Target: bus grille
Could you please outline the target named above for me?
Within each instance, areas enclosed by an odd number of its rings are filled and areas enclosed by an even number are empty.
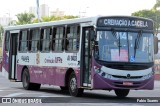
[[[143,77],[144,76],[132,76],[129,78],[126,76],[124,76],[112,75],[113,77],[117,78],[130,79],[139,79]]]

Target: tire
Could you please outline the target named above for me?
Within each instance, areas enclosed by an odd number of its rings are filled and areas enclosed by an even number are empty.
[[[30,83],[30,77],[29,72],[27,68],[25,68],[22,75],[22,84],[24,89],[29,90],[36,90],[40,89],[41,84],[34,83]]]
[[[74,72],[72,72],[69,78],[68,88],[69,90],[70,95],[73,96],[77,97],[82,96],[84,89],[81,88],[77,88],[77,80],[75,75]]]
[[[117,89],[116,88],[115,93],[117,96],[117,97],[122,98],[126,97],[129,93],[130,90],[128,89]]]

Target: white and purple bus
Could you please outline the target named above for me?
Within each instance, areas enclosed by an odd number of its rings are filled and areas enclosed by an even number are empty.
[[[154,43],[153,24],[152,20],[137,17],[125,16],[100,16],[96,17],[84,18],[64,20],[55,22],[48,22],[33,24],[26,25],[12,26],[5,28],[3,52],[2,73],[3,75],[8,77],[11,80],[18,81],[22,81],[24,89],[29,90],[36,90],[40,89],[41,84],[46,84],[59,86],[63,90],[68,90],[72,96],[78,96],[82,95],[84,89],[88,89],[93,90],[93,89],[114,90],[116,95],[119,97],[123,97],[127,96],[130,90],[143,90],[141,89],[152,90],[154,87]]]

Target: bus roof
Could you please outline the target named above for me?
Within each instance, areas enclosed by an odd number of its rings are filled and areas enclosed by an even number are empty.
[[[5,27],[4,30],[11,30],[9,31],[14,30],[27,29],[32,28],[43,27],[52,26],[56,25],[54,26],[59,26],[69,24],[76,24],[81,23],[92,22],[94,26],[95,25],[98,23],[96,23],[99,17],[100,18],[104,18],[104,17],[108,18],[112,17],[127,18],[134,18],[141,19],[145,20],[152,21],[151,19],[143,18],[143,17],[127,16],[95,16],[93,17],[80,18],[68,19],[56,21],[44,22],[29,24],[22,25],[12,26]]]
[[[59,25],[74,24],[83,23],[90,22],[96,22],[96,21],[99,16],[95,16],[97,17],[92,17],[82,18],[68,19],[56,21],[44,22],[29,24],[21,25],[13,26],[9,26],[4,28],[4,30],[17,30],[22,29],[35,28],[40,27],[55,26],[53,25],[58,26],[56,25],[61,26]],[[97,23],[93,23],[95,24]]]

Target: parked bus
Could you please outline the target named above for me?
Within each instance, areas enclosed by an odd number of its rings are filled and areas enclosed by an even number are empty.
[[[140,90],[144,89],[151,90],[154,88],[154,43],[153,24],[152,20],[137,17],[125,16],[99,16],[97,17],[83,18],[73,19],[51,22],[46,22],[26,25],[12,26],[5,28],[4,38],[3,57],[2,71],[3,75],[7,76],[11,80],[18,81],[22,81],[24,89],[29,90],[36,90],[40,89],[41,84],[46,84],[59,86],[63,90],[68,90],[72,96],[82,96],[84,89],[114,90],[116,95],[119,97],[126,97],[130,90]]]

